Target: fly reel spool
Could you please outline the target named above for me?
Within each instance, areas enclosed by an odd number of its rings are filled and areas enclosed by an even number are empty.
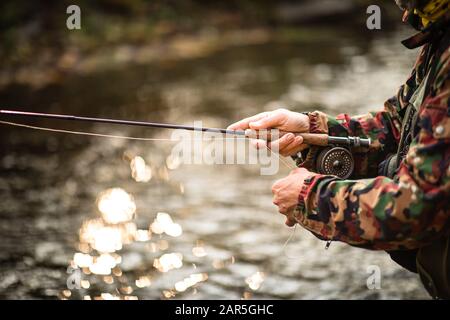
[[[339,178],[344,179],[351,177],[354,172],[355,164],[354,159],[350,150],[353,148],[358,148],[362,151],[367,151],[371,144],[371,139],[351,136],[346,137],[332,136],[321,134],[309,134],[315,136],[316,140],[308,136],[309,141],[303,140],[310,146],[305,150],[300,152],[295,156],[293,157],[298,167],[304,167],[311,171],[326,175],[333,175]]]
[[[346,179],[350,177],[353,173],[354,169],[354,159],[352,155],[348,149],[343,147],[328,147],[319,151],[319,153],[316,159],[316,169],[318,173],[326,175],[334,175],[342,179]]]

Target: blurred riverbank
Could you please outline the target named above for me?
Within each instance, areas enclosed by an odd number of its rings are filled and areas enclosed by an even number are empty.
[[[127,1],[117,0],[113,1],[104,0],[94,3],[87,1],[47,1],[33,2],[25,1],[5,2],[0,5],[0,31],[3,39],[0,52],[2,67],[0,71],[0,88],[15,83],[27,85],[37,88],[62,81],[72,73],[85,74],[101,70],[119,68],[125,64],[169,63],[177,60],[203,57],[232,46],[300,41],[322,41],[325,33],[332,33],[332,24],[353,33],[354,28],[365,24],[365,8],[373,2],[361,0],[332,1],[328,0],[316,1],[311,0],[274,2],[270,1],[229,1],[221,3],[197,0],[183,1],[149,1],[139,0]],[[400,11],[391,3],[382,3],[383,31],[392,32],[401,15]],[[67,19],[66,6],[77,3],[81,9],[82,25],[81,30],[68,30],[65,24]],[[364,37],[374,37],[377,33],[362,33]]]

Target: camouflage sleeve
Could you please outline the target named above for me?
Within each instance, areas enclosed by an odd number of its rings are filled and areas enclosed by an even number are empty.
[[[343,241],[352,245],[373,249],[384,250],[410,249],[420,247],[449,232],[450,228],[450,165],[450,118],[449,97],[450,93],[449,66],[450,49],[443,56],[429,96],[425,100],[419,110],[419,122],[420,131],[412,143],[405,159],[401,164],[395,180],[380,176],[371,179],[351,180],[340,180],[335,177],[316,174],[306,181],[299,197],[299,205],[293,214],[296,221],[322,239]],[[358,121],[354,122],[349,118],[344,118],[343,123],[338,120],[331,120],[333,126],[345,132],[371,134],[377,131],[380,145],[388,139],[395,139],[394,135],[386,134],[378,125],[382,123],[389,125],[388,114],[380,113],[372,117],[364,118],[365,125]]]
[[[397,97],[394,97],[385,102],[385,111],[373,112],[363,115],[351,117],[346,114],[341,114],[336,117],[329,116],[324,114],[319,111],[313,112],[310,116],[311,128],[311,132],[326,132],[330,135],[335,136],[356,136],[366,138],[370,138],[372,142],[369,150],[362,148],[352,150],[355,161],[355,176],[359,178],[373,177],[377,175],[378,170],[378,166],[388,155],[396,152],[397,147],[400,136],[401,121],[396,111],[399,107]]]
[[[416,84],[421,81],[424,76],[422,70],[427,53],[427,49],[425,46],[418,56],[413,69],[407,80],[399,89],[396,95],[385,102],[383,111],[375,112],[371,112],[367,114],[352,117],[346,114],[341,114],[336,117],[330,116],[318,111],[310,113],[310,128],[311,132],[327,133],[333,136],[357,136],[365,138],[370,138],[372,142],[369,150],[365,149],[354,149],[352,150],[355,161],[355,178],[362,178],[375,177],[378,173],[378,167],[381,162],[386,159],[387,155],[396,153],[400,135],[402,119],[400,115],[401,111],[406,107],[410,97],[413,93],[412,88],[416,87]]]

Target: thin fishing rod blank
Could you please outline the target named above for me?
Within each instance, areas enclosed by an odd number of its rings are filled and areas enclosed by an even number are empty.
[[[261,138],[265,140],[271,140],[272,133],[265,131],[263,136],[260,136],[260,132],[248,129],[246,130],[232,130],[217,128],[200,127],[184,125],[161,123],[112,119],[100,118],[84,117],[69,115],[52,114],[7,110],[0,110],[0,114],[15,116],[19,116],[31,118],[42,118],[63,120],[85,122],[104,123],[157,128],[176,129],[217,133],[244,136],[248,138]],[[302,136],[304,143],[318,146],[339,145],[343,145],[351,147],[357,147],[361,146],[366,147],[370,146],[372,140],[358,137],[334,137],[326,134],[308,133],[304,133],[292,132],[297,136]],[[279,131],[277,136],[280,137],[289,132]]]
[[[177,129],[193,131],[197,131],[219,133],[225,134],[240,135],[245,136],[245,131],[231,130],[218,128],[198,127],[185,125],[181,125],[161,123],[147,122],[139,121],[123,120],[100,118],[83,117],[70,115],[51,114],[19,111],[7,110],[0,110],[0,114],[25,117],[32,118],[40,118],[64,120],[70,121],[87,122],[103,123],[148,127],[156,128]]]
[[[333,175],[337,176],[342,179],[347,179],[353,174],[354,168],[354,160],[349,148],[356,147],[369,147],[371,143],[370,138],[348,137],[336,137],[325,134],[307,133],[297,133],[293,132],[294,135],[302,137],[305,144],[321,146],[322,148],[315,162],[316,171],[322,174]],[[275,137],[271,133],[252,130],[232,130],[216,128],[208,128],[192,126],[149,122],[123,120],[83,117],[68,115],[51,114],[6,110],[0,110],[0,114],[33,118],[42,118],[86,122],[104,123],[159,128],[178,129],[194,131],[211,132],[243,136],[247,138],[265,138],[260,136],[261,133],[266,133],[265,139],[270,141],[272,137],[278,138],[287,133],[282,131],[276,133]],[[303,162],[301,153],[298,155],[297,166],[303,166]]]

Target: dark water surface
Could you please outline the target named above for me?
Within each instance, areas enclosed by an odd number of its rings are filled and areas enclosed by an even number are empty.
[[[274,180],[288,174],[289,168],[283,164],[277,176],[260,176],[258,165],[184,165],[169,157],[173,141],[142,142],[44,132],[1,125],[0,130],[0,298],[56,298],[191,299],[250,298],[341,299],[427,298],[416,276],[401,269],[382,252],[369,252],[333,242],[329,250],[324,250],[325,244],[299,228],[287,246],[282,246],[292,233],[272,204],[270,188]],[[0,105],[37,111],[191,124],[195,120],[202,120],[205,126],[222,127],[237,119],[280,105],[299,110],[322,109],[334,115],[341,112],[358,113],[379,108],[406,78],[414,60],[415,52],[407,52],[398,42],[405,34],[395,33],[369,40],[357,38],[347,31],[339,36],[319,41],[271,43],[228,48],[207,57],[145,65],[129,65],[81,75],[67,75],[60,83],[37,89],[14,83],[0,91]],[[111,134],[169,138],[171,131],[44,121],[27,121],[35,125]],[[365,282],[373,265],[381,270],[381,290],[369,290]]]

